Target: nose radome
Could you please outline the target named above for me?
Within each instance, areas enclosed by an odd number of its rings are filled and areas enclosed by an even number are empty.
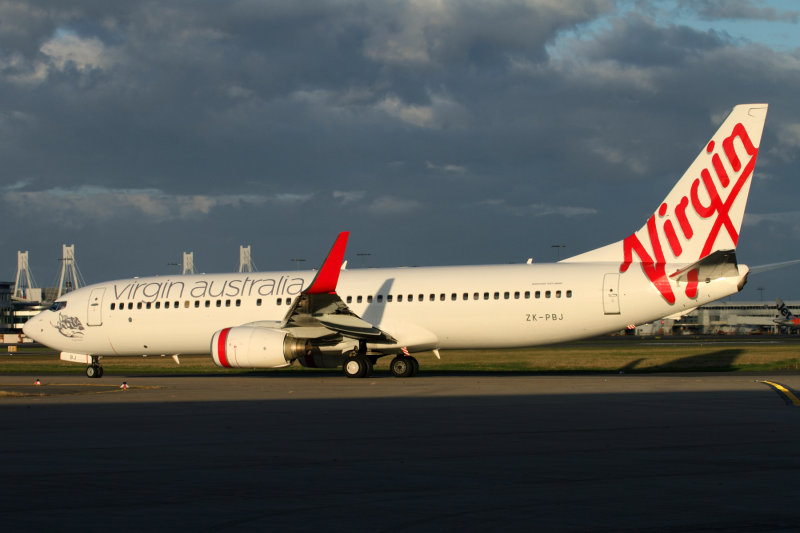
[[[41,319],[39,315],[35,315],[37,316],[32,317],[23,325],[22,330],[24,335],[36,341],[40,341],[39,340],[36,335],[41,333],[41,326],[40,328]]]

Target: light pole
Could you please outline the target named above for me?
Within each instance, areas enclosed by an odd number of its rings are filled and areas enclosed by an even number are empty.
[[[557,249],[556,250],[557,256],[557,260],[560,259],[560,249],[566,247],[566,245],[560,244],[555,244],[550,247]]]
[[[302,258],[293,258],[290,260],[296,263],[296,270],[299,270],[299,264],[306,261],[306,259]]]
[[[371,256],[371,253],[367,253],[365,252],[363,253],[357,253],[356,255],[359,257],[361,257],[361,260],[362,268],[365,268],[366,260],[367,257]]]

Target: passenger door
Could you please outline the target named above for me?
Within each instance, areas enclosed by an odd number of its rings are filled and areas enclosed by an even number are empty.
[[[98,326],[102,325],[102,304],[105,288],[96,288],[91,291],[88,304],[88,315],[87,326]]]

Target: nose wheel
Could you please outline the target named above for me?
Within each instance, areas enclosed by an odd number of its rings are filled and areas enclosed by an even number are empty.
[[[87,377],[92,378],[101,378],[103,375],[103,367],[99,365],[98,358],[94,357],[93,356],[91,365],[87,366],[86,373]]]

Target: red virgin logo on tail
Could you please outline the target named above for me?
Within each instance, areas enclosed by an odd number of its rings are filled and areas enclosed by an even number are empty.
[[[633,261],[634,253],[638,258],[644,273],[669,304],[675,303],[675,297],[666,272],[666,265],[661,238],[663,234],[674,257],[679,258],[684,252],[684,246],[694,238],[706,238],[699,257],[684,257],[685,262],[692,263],[706,256],[713,251],[721,230],[725,228],[735,247],[739,237],[736,225],[730,218],[731,209],[753,171],[758,151],[751,141],[745,128],[741,123],[737,123],[729,136],[722,140],[722,149],[735,176],[729,177],[718,152],[714,153],[715,145],[713,139],[705,150],[711,154],[711,164],[716,180],[712,176],[708,168],[702,170],[699,177],[692,182],[689,194],[682,197],[676,206],[668,206],[665,202],[647,221],[647,239],[652,256],[635,232],[623,240],[623,262],[620,267],[620,272],[626,272]],[[691,220],[696,218],[713,219],[713,224],[706,235],[696,235]],[[690,298],[697,297],[698,273],[694,270],[688,274],[689,282],[686,288],[686,295]],[[733,142],[738,137],[749,159],[743,166]],[[671,208],[680,229],[680,234],[669,218],[659,224]],[[700,197],[701,185],[708,197],[708,205],[704,204]]]

